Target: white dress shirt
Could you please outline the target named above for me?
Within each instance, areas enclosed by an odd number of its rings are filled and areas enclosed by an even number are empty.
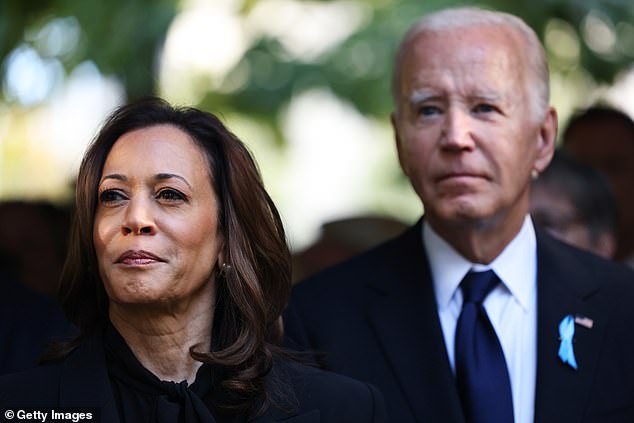
[[[426,221],[423,221],[423,240],[430,265],[439,316],[450,363],[455,374],[455,332],[463,300],[459,284],[469,270],[481,271],[491,269],[495,272],[502,282],[486,298],[483,304],[502,346],[511,382],[514,415],[516,423],[532,423],[534,418],[534,403],[537,357],[536,349],[537,345],[537,298],[536,281],[537,267],[535,231],[530,217],[526,216],[520,231],[495,260],[488,265],[484,265],[472,263],[463,257],[428,225]]]

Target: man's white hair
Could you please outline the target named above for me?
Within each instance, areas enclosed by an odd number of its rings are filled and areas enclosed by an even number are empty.
[[[396,57],[392,81],[392,93],[397,114],[399,112],[400,102],[401,68],[411,43],[421,32],[440,32],[446,30],[460,29],[484,26],[502,26],[514,30],[521,35],[527,47],[525,51],[528,68],[526,93],[530,98],[532,116],[540,121],[544,116],[549,104],[549,72],[545,52],[535,32],[522,20],[516,16],[502,12],[486,10],[474,7],[461,7],[444,9],[425,16],[412,25],[401,41]]]

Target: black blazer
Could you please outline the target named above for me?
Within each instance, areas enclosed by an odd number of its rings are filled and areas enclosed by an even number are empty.
[[[463,423],[464,419],[443,338],[428,264],[421,234],[421,220],[401,236],[300,284],[294,289],[290,305],[285,314],[287,344],[323,352],[326,368],[375,385],[384,393],[390,422],[421,422]],[[537,230],[537,308],[537,373],[535,399],[535,422],[634,422],[634,273],[628,269],[561,243]],[[568,314],[579,314],[593,319],[593,328],[576,325],[574,349],[579,368],[575,371],[558,359],[558,323]]]
[[[61,362],[42,366],[23,372],[0,377],[0,417],[8,409],[16,410],[16,407],[34,408],[39,407],[58,410],[65,407],[97,410],[100,415],[102,423],[119,423],[118,412],[108,377],[102,340],[99,335],[87,339]],[[380,393],[369,385],[335,374],[293,363],[276,364],[272,370],[279,375],[283,375],[285,381],[290,383],[300,408],[288,411],[272,407],[263,415],[252,422],[271,423],[281,421],[288,423],[336,423],[363,422],[382,423],[386,421],[384,404]]]

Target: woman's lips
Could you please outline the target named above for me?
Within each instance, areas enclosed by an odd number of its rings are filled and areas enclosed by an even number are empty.
[[[115,262],[128,265],[146,265],[159,262],[165,262],[165,260],[150,252],[142,250],[128,250],[122,254]]]

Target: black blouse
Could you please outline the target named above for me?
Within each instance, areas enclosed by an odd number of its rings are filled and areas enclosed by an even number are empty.
[[[110,323],[105,330],[104,341],[108,372],[121,422],[184,423],[240,423],[248,421],[244,415],[236,415],[214,405],[214,399],[218,399],[223,393],[214,385],[214,380],[219,380],[210,364],[203,364],[197,372],[194,384],[188,385],[186,380],[179,383],[161,380],[142,365],[134,355],[122,337]]]

